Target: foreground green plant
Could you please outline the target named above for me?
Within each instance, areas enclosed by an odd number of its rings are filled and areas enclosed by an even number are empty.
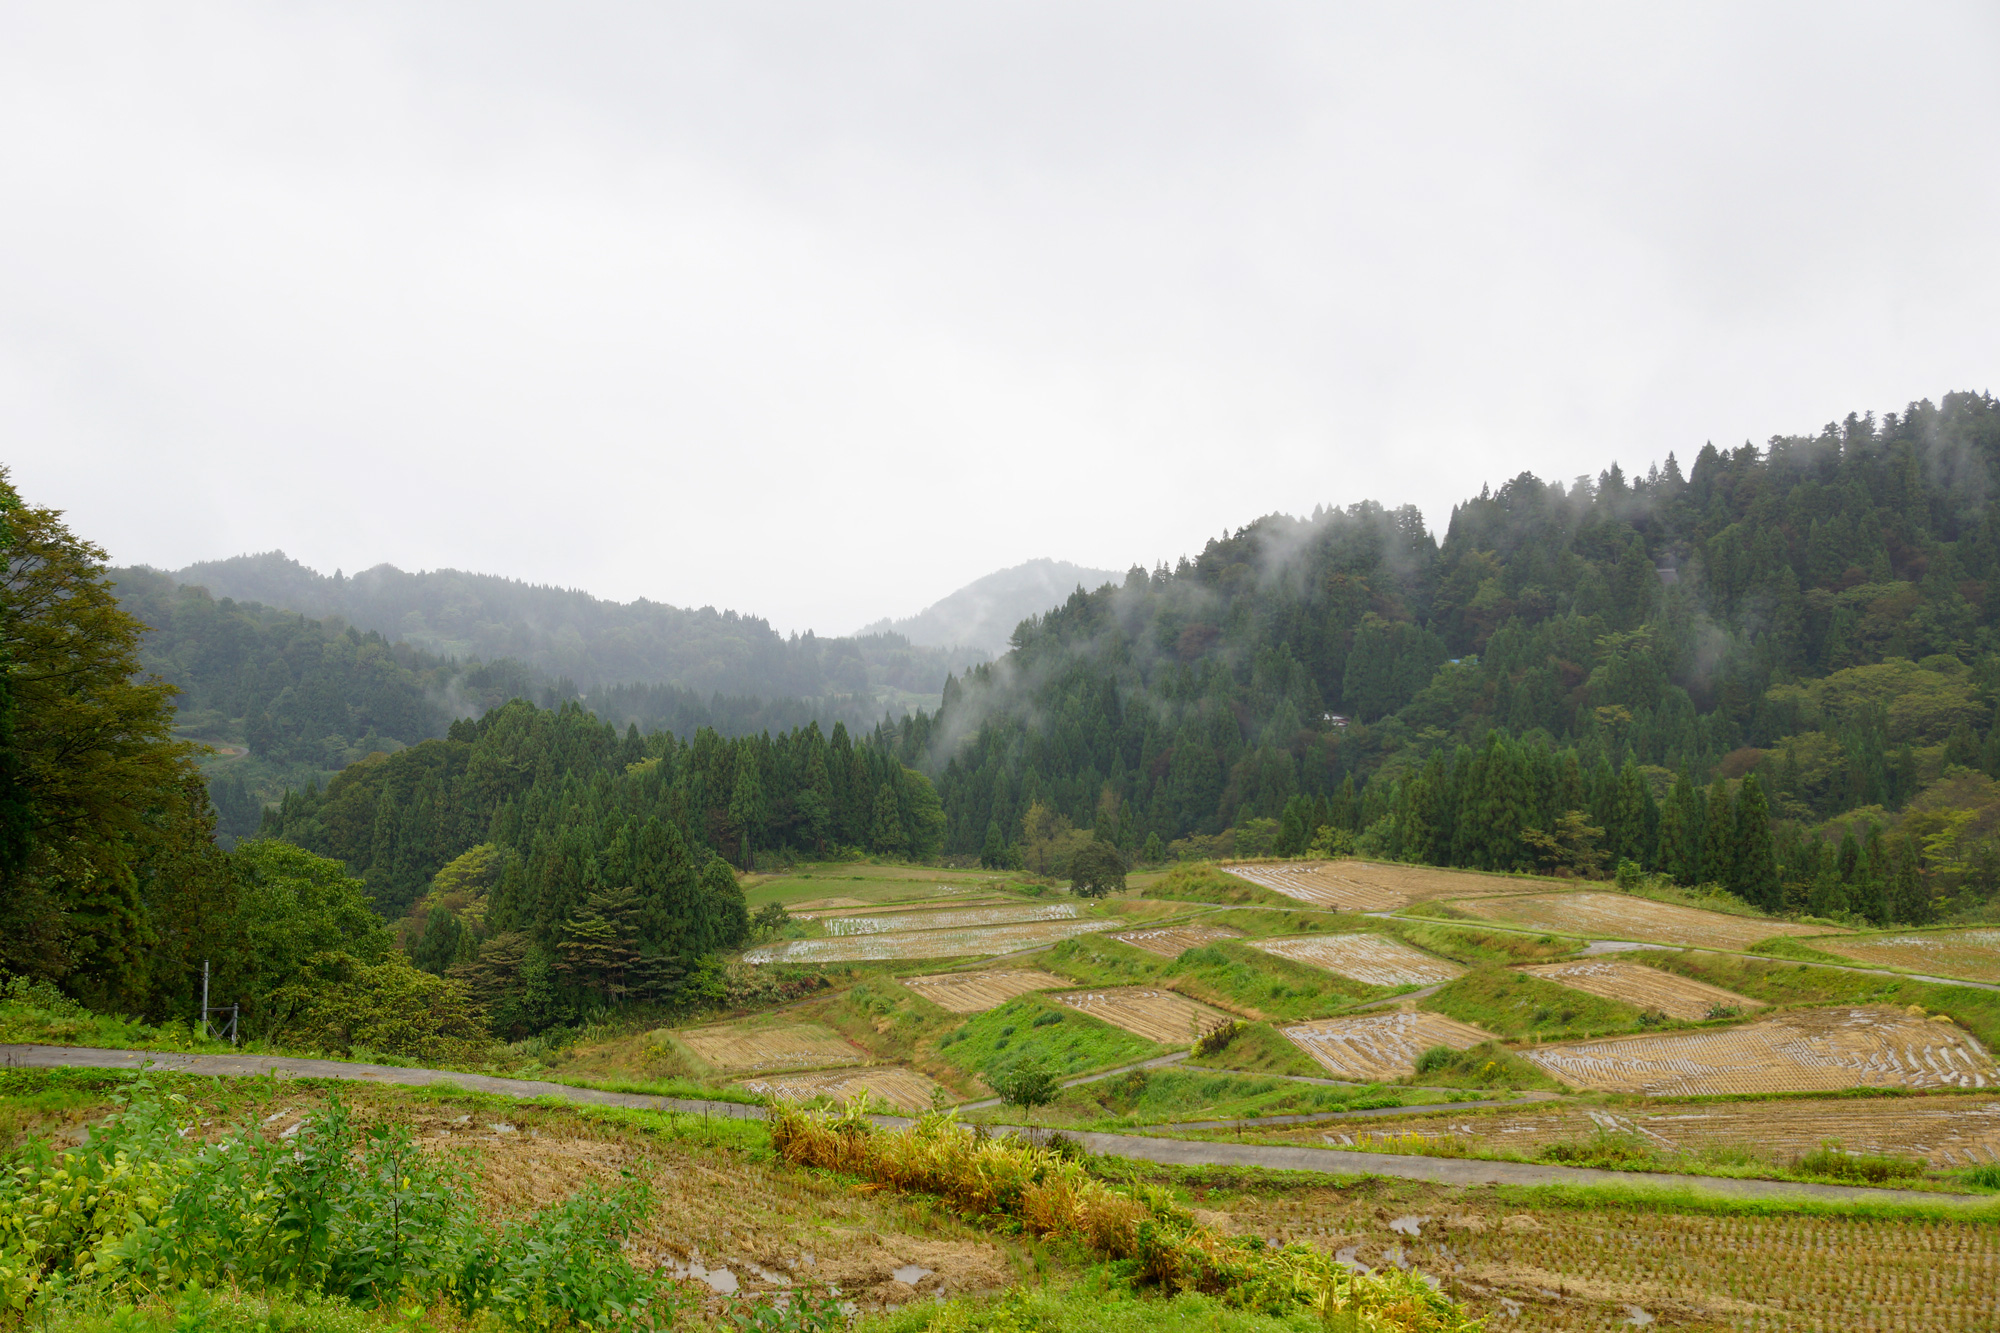
[[[1226,1304],[1253,1311],[1317,1313],[1327,1325],[1388,1333],[1462,1333],[1479,1325],[1414,1272],[1352,1273],[1310,1245],[1271,1247],[1254,1238],[1229,1238],[1200,1223],[1161,1187],[1112,1188],[1071,1155],[1017,1139],[984,1137],[947,1115],[927,1114],[907,1131],[884,1131],[860,1113],[811,1112],[783,1102],[773,1109],[770,1130],[774,1150],[788,1162],[852,1174],[903,1190],[934,1194],[965,1214],[1041,1235],[1074,1240],[1116,1262],[1116,1272],[1138,1286],[1215,1296]]]
[[[208,1142],[183,1097],[159,1094],[142,1079],[82,1149],[22,1165],[0,1189],[0,1309],[22,1315],[46,1308],[102,1305],[174,1291],[226,1287],[332,1298],[366,1309],[408,1300],[423,1308],[440,1301],[513,1327],[652,1327],[673,1317],[674,1303],[655,1280],[630,1268],[620,1246],[650,1203],[646,1186],[630,1179],[616,1191],[589,1189],[526,1220],[495,1228],[481,1224],[463,1168],[418,1151],[405,1128],[359,1127],[338,1095],[287,1139],[270,1142],[249,1122]]]

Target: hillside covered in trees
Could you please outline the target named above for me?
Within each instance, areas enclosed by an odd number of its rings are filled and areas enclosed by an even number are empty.
[[[612,602],[579,591],[454,570],[406,572],[385,564],[352,575],[322,575],[275,551],[192,565],[171,575],[177,582],[202,586],[215,596],[254,601],[315,617],[338,616],[346,623],[443,657],[490,662],[512,658],[552,679],[575,683],[571,695],[597,686],[669,684],[708,695],[848,701],[873,717],[903,694],[935,697],[946,672],[985,660],[983,651],[915,647],[899,634],[871,634],[848,638],[777,634],[762,618],[711,608],[687,609],[650,601]]]
[[[2000,882],[1992,835],[2000,824],[2000,739],[1993,734],[2000,628],[2000,404],[1988,395],[1956,394],[1879,419],[1855,415],[1816,434],[1716,450],[1630,478],[1617,466],[1568,486],[1525,473],[1455,508],[1440,543],[1415,512],[1370,505],[1258,520],[1169,569],[1140,570],[1019,626],[1012,654],[948,685],[942,708],[897,729],[897,753],[936,777],[951,853],[998,855],[1049,820],[1100,831],[1133,853],[1183,840],[1188,850],[1298,850],[1313,840],[1449,865],[1583,871],[1619,864],[1725,885],[1762,904],[1908,921],[1991,896]]]

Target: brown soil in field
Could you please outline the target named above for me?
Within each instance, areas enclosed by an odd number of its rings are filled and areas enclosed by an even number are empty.
[[[1369,984],[1388,987],[1411,985],[1424,986],[1450,981],[1464,974],[1464,968],[1428,954],[1397,939],[1371,934],[1349,934],[1255,941],[1252,947],[1298,962]]]
[[[825,963],[963,957],[1007,954],[1051,944],[1076,936],[1115,928],[1118,923],[1109,919],[1043,921],[969,928],[914,930],[885,934],[815,938],[763,945],[744,953],[743,961],[754,964],[774,962]]]
[[[1586,993],[1630,1004],[1643,1011],[1655,1009],[1672,1017],[1690,1021],[1705,1020],[1713,1010],[1733,1007],[1744,1014],[1764,1006],[1759,1002],[1707,984],[1637,964],[1596,958],[1583,960],[1523,967],[1519,971]]]
[[[1407,1265],[1438,1280],[1446,1293],[1467,1303],[1489,1330],[1631,1329],[1644,1314],[1656,1329],[1889,1330],[1988,1330],[2000,1326],[2000,1232],[1989,1223],[1796,1216],[1708,1216],[1642,1208],[1526,1204],[1433,1185],[1370,1180],[1343,1187],[1248,1195],[1206,1191],[1196,1205],[1235,1232],[1282,1243],[1306,1243],[1363,1266]]]
[[[1441,1045],[1462,1051],[1489,1039],[1489,1035],[1477,1028],[1435,1013],[1408,1011],[1309,1021],[1279,1028],[1279,1032],[1337,1078],[1367,1083],[1413,1075],[1417,1058],[1424,1050]]]
[[[1451,905],[1485,919],[1568,936],[1633,940],[1741,952],[1760,941],[1782,935],[1822,934],[1826,928],[1704,911],[1618,893],[1586,892],[1570,894],[1540,894],[1474,901],[1454,900]]]
[[[1222,866],[1228,873],[1293,899],[1336,910],[1385,911],[1439,898],[1515,894],[1531,891],[1541,883],[1424,867],[1385,864],[1354,860],[1311,862],[1245,863]]]
[[[1198,1037],[1233,1020],[1230,1014],[1197,1002],[1172,991],[1138,987],[1071,992],[1054,996],[1055,1001],[1145,1038],[1170,1047],[1190,1047]]]
[[[902,1111],[919,1112],[930,1109],[939,1084],[920,1073],[897,1066],[862,1070],[775,1076],[744,1081],[741,1086],[750,1092],[796,1101],[809,1101],[822,1097],[845,1104],[864,1096]]]
[[[735,1071],[816,1068],[866,1063],[867,1053],[824,1026],[813,1023],[770,1024],[730,1024],[680,1031],[676,1038],[703,1060],[717,1069]]]
[[[983,1012],[996,1008],[1019,995],[1035,991],[1060,989],[1070,984],[1065,979],[1034,969],[1001,970],[937,974],[900,978],[901,984],[950,1012],[962,1014]]]
[[[1186,926],[1122,932],[1108,937],[1150,953],[1169,958],[1177,958],[1186,951],[1224,939],[1241,938],[1241,932],[1232,929],[1207,926]]]
[[[1967,930],[1813,939],[1810,946],[1869,965],[1900,968],[1936,975],[2000,984],[2000,929],[1988,928]]]
[[[1739,1027],[1561,1043],[1524,1049],[1519,1053],[1556,1078],[1574,1087],[1662,1096],[1831,1091],[1854,1087],[1991,1087],[2000,1081],[2000,1072],[1978,1042],[1953,1024],[1928,1020],[1892,1008],[1839,1006],[1783,1014]]]

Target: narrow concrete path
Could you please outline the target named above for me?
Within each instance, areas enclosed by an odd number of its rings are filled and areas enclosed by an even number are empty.
[[[1693,1188],[1733,1197],[1959,1206],[1992,1205],[1992,1197],[1681,1175],[1618,1172],[1536,1164],[1417,1157],[1315,1148],[1241,1144],[1087,1132],[1071,1135],[1093,1152],[1173,1165],[1217,1165],[1417,1179],[1451,1185],[1618,1185],[1630,1187]],[[218,1077],[292,1076],[414,1086],[443,1085],[513,1097],[555,1097],[574,1102],[743,1119],[763,1119],[767,1109],[757,1105],[610,1092],[549,1082],[296,1057],[164,1053],[15,1044],[0,1046],[0,1068],[80,1067],[136,1070],[149,1066],[167,1072]],[[876,1123],[894,1129],[913,1123],[903,1116],[875,1116]]]

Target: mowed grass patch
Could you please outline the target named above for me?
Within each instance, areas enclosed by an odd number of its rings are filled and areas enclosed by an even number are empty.
[[[1620,957],[1700,980],[1775,1006],[1850,1004],[1922,1005],[1928,1012],[1946,1014],[1990,1050],[2000,1048],[2000,992],[1814,966],[1810,963],[1770,961],[1742,956],[1693,952],[1648,951]]]
[[[1373,927],[1375,920],[1358,915],[1300,909],[1295,906],[1289,909],[1233,908],[1201,915],[1201,924],[1226,926],[1239,931],[1245,936],[1255,938],[1313,933],[1342,933],[1367,931]]]
[[[1242,941],[1223,940],[1184,952],[1176,959],[1165,959],[1125,943],[1098,936],[1066,941],[1042,957],[1049,970],[1092,986],[1163,984],[1192,998],[1255,1020],[1282,1020],[1321,1016],[1356,1003],[1396,993],[1393,988],[1377,987],[1255,949]]]
[[[1321,1086],[1262,1076],[1175,1067],[1139,1070],[1063,1089],[1054,1103],[1033,1113],[1035,1125],[1081,1130],[1116,1131],[1166,1124],[1345,1111],[1363,1103],[1391,1107],[1402,1103],[1397,1093],[1379,1086],[1367,1088]],[[1012,1122],[1022,1118],[1016,1108],[995,1108],[968,1116],[975,1121]]]
[[[1379,918],[1370,920],[1369,928],[1392,934],[1410,944],[1467,966],[1540,962],[1569,956],[1578,946],[1578,940],[1566,937],[1479,929],[1478,927],[1398,918]]]
[[[943,870],[936,867],[908,865],[877,865],[841,862],[807,864],[787,872],[746,877],[743,885],[747,904],[752,910],[769,902],[790,904],[828,899],[852,899],[866,904],[936,899],[944,906],[953,898],[1008,892],[1015,877],[1007,873],[981,870]],[[974,891],[960,894],[941,891],[949,888]]]
[[[1565,1086],[1496,1041],[1483,1043],[1463,1051],[1454,1051],[1441,1047],[1420,1057],[1416,1073],[1401,1081],[1405,1085],[1438,1088],[1484,1089],[1497,1092],[1524,1089],[1568,1090]]]
[[[965,1075],[978,1075],[1031,1053],[1045,1058],[1065,1078],[1156,1057],[1166,1048],[1057,1003],[1041,993],[1022,995],[993,1010],[972,1016],[941,1034],[925,1054]]]
[[[1208,1054],[1198,1054],[1183,1062],[1183,1066],[1258,1074],[1324,1078],[1326,1071],[1269,1023],[1245,1023],[1238,1026],[1225,1046]]]
[[[1295,907],[1295,900],[1225,872],[1211,862],[1201,861],[1176,866],[1156,877],[1149,875],[1128,877],[1128,888],[1134,895],[1147,898],[1220,904],[1260,904],[1282,907]]]
[[[1520,972],[1492,965],[1481,967],[1450,983],[1420,1003],[1420,1007],[1475,1025],[1506,1040],[1570,1038],[1641,1030],[1641,1011],[1634,1006],[1566,987]]]

